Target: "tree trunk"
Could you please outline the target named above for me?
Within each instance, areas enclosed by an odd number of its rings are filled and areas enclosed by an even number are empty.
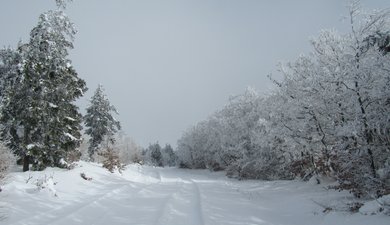
[[[28,171],[29,171],[30,157],[26,155],[23,157],[23,172]]]
[[[368,146],[367,152],[370,158],[370,166],[373,177],[374,178],[376,178],[376,167],[374,158],[373,153],[370,147],[370,145],[372,142],[372,134],[370,133],[367,119],[366,112],[364,107],[362,98],[359,91],[359,87],[358,82],[355,82],[356,94],[357,94],[359,106],[362,114],[362,117],[364,129],[364,135],[366,140],[367,148]]]

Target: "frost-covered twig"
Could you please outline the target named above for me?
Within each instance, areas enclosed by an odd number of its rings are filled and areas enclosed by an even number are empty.
[[[57,183],[58,182],[54,182],[54,176],[53,174],[48,177],[45,173],[45,176],[38,179],[37,179],[35,184],[38,190],[39,191],[45,189],[50,190],[48,191],[52,192],[55,197],[59,197],[58,196],[54,187]]]
[[[29,183],[29,182],[33,177],[30,173],[29,176],[26,180],[26,184]]]

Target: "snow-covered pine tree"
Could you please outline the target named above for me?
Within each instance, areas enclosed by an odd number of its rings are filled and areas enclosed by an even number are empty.
[[[1,51],[0,57],[2,85],[2,104],[0,117],[1,127],[1,137],[5,144],[22,160],[24,165],[23,170],[26,171],[29,167],[29,159],[27,147],[28,137],[24,138],[25,134],[30,132],[29,128],[33,121],[28,119],[28,115],[32,115],[33,107],[31,103],[34,97],[28,77],[24,75],[23,64],[24,56],[27,46],[27,45],[18,44],[20,45],[17,50],[5,49]],[[9,82],[11,77],[13,78],[13,82]]]
[[[148,147],[148,151],[150,152],[150,158],[152,165],[162,167],[163,165],[163,159],[161,151],[161,147],[158,143],[154,143],[156,144],[153,144]]]
[[[166,166],[174,166],[176,165],[177,157],[171,146],[172,145],[166,144],[164,148],[161,149],[162,157],[163,161],[163,165]]]
[[[87,134],[90,136],[88,152],[89,152],[90,160],[94,161],[93,156],[99,149],[101,144],[106,140],[107,144],[112,144],[115,142],[114,135],[120,128],[120,122],[114,118],[113,113],[118,114],[115,108],[109,101],[104,92],[102,85],[99,85],[91,99],[89,107],[86,110],[88,111],[84,117],[84,123],[87,128],[85,132]]]
[[[20,76],[19,77],[20,70],[20,66],[22,61],[22,57],[19,51],[11,48],[5,48],[0,50],[0,103],[5,95],[8,88],[13,86],[16,81]]]
[[[9,105],[9,94],[15,91],[19,86],[20,81],[21,77],[21,68],[22,56],[19,49],[15,50],[10,48],[6,48],[1,50],[0,51],[0,113],[0,123],[1,131],[0,135],[2,140],[7,141],[7,146],[20,156],[21,150],[19,144],[19,140],[17,134],[17,128],[16,124],[14,124],[12,119],[15,115],[14,109],[10,107],[6,107]]]
[[[29,43],[20,46],[19,50],[23,60],[20,64],[20,78],[17,84],[10,88],[4,102],[2,121],[4,127],[3,136],[8,136],[8,142],[17,152],[24,162],[24,169],[26,172],[31,159],[35,169],[42,169],[47,166],[60,166],[62,160],[68,152],[75,149],[80,143],[81,115],[74,101],[83,95],[87,88],[84,80],[79,78],[68,57],[68,50],[73,48],[73,39],[76,31],[69,19],[61,10],[50,10],[39,17],[38,25],[31,30]]]

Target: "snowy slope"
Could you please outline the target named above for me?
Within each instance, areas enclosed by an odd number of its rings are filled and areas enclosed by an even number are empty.
[[[321,186],[295,181],[279,181],[275,182],[253,181],[239,181],[225,178],[222,173],[212,173],[201,170],[183,170],[172,168],[160,168],[144,167],[133,165],[128,167],[122,174],[111,174],[99,165],[84,162],[80,162],[76,168],[70,171],[53,168],[40,172],[23,173],[19,172],[12,173],[10,178],[0,194],[1,206],[0,210],[3,217],[0,224],[52,224],[58,225],[83,224],[106,225],[124,224],[145,225],[216,225],[220,224],[233,225],[252,225],[257,224],[280,225],[295,224],[299,225],[328,224],[389,224],[390,218],[384,215],[373,215],[351,214],[343,210],[343,203],[349,202],[351,197],[347,193],[330,191]],[[80,172],[93,179],[88,181],[81,178]],[[37,181],[46,181],[39,184],[45,188],[38,190]],[[326,207],[341,210],[337,213],[333,210],[325,211]]]

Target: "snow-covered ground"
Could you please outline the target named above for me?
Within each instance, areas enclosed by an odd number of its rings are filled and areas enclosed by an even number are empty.
[[[129,224],[140,225],[216,225],[220,224],[229,225],[278,225],[295,224],[299,225],[328,224],[349,224],[354,225],[365,224],[389,224],[390,217],[382,214],[372,215],[364,215],[360,213],[350,214],[346,209],[346,205],[353,200],[348,193],[331,190],[327,190],[324,186],[296,181],[240,181],[226,178],[222,173],[212,173],[202,170],[184,170],[173,168],[156,168],[133,165],[129,166],[122,174],[117,173],[111,174],[99,165],[84,162],[80,162],[76,168],[70,171],[53,168],[40,172],[13,172],[0,195],[0,210],[2,219],[0,224],[12,224],[61,225],[85,224],[104,225]],[[81,172],[93,180],[85,180],[80,177]]]

